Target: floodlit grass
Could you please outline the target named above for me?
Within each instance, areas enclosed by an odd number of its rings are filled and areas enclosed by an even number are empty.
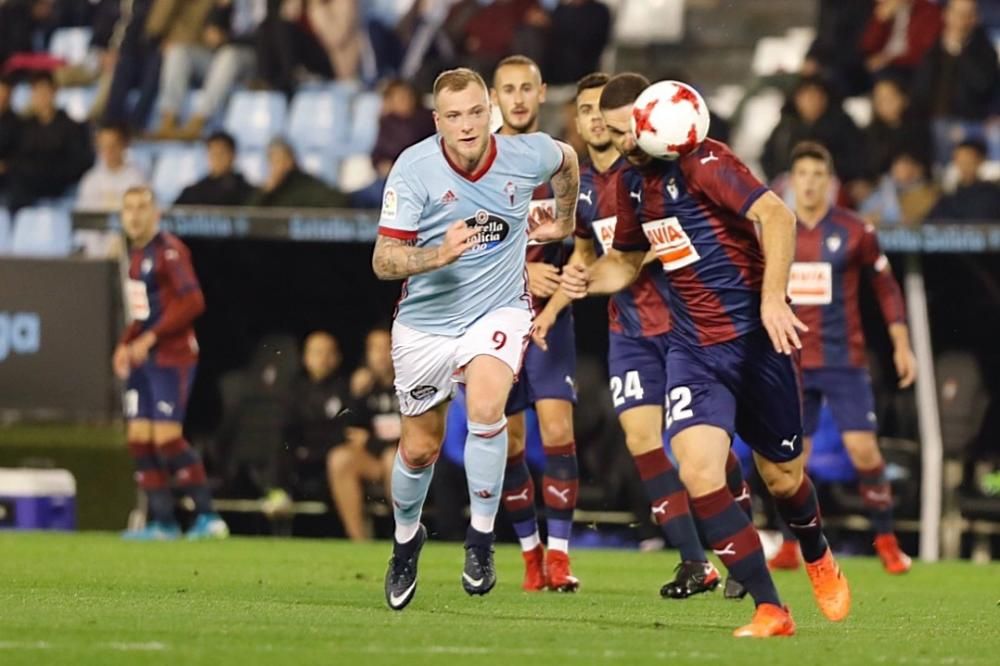
[[[777,574],[777,582],[798,623],[798,637],[764,641],[734,640],[729,633],[751,617],[752,603],[724,601],[720,592],[683,601],[661,601],[657,592],[676,560],[676,554],[581,550],[574,554],[574,571],[583,581],[579,594],[525,593],[520,590],[521,560],[516,547],[498,547],[499,586],[485,598],[470,598],[460,589],[461,545],[429,543],[423,554],[418,595],[407,610],[394,614],[384,606],[382,579],[390,545],[307,540],[238,539],[211,543],[125,543],[111,534],[58,535],[5,533],[0,536],[0,665],[99,664],[295,664],[511,664],[524,665],[680,663],[757,664],[1000,664],[1000,565],[979,566],[963,563],[920,565],[905,577],[888,577],[874,559],[845,559],[842,563],[854,589],[854,609],[846,623],[829,624],[815,607],[804,571]]]

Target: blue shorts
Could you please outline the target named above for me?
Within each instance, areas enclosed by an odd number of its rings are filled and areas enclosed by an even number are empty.
[[[721,428],[731,435],[735,432],[758,454],[772,462],[784,462],[797,458],[802,450],[801,399],[798,372],[794,358],[775,352],[765,329],[760,329],[728,342],[701,347],[693,347],[672,338],[668,355],[667,372],[669,395],[665,415],[670,438],[693,425],[709,425]]]
[[[811,435],[817,430],[820,410],[824,400],[829,408],[840,432],[875,432],[877,428],[874,400],[870,376],[866,368],[842,367],[803,370],[803,424],[805,433]]]
[[[128,378],[123,406],[126,419],[142,419],[183,423],[186,412],[186,406],[195,374],[196,364],[177,366],[161,366],[148,362],[137,368],[133,368]]]
[[[576,399],[575,382],[576,352],[574,323],[571,309],[567,308],[561,312],[547,335],[548,351],[544,351],[531,341],[528,346],[520,374],[509,395],[505,412],[510,415],[522,412],[539,400],[548,399],[564,400],[575,403]]]
[[[668,345],[667,334],[648,337],[630,337],[613,331],[609,336],[608,364],[613,405],[617,414],[642,405],[653,405],[663,408],[665,399],[667,380],[666,370]]]

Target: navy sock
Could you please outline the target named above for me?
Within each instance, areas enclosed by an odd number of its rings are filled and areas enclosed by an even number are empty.
[[[651,503],[653,519],[659,524],[669,544],[679,550],[682,560],[702,562],[707,561],[689,506],[688,495],[681,482],[676,468],[672,464],[662,448],[658,448],[634,457],[635,463]]]
[[[815,488],[807,475],[803,475],[803,479],[799,488],[792,496],[785,498],[776,498],[776,505],[781,517],[798,540],[804,560],[809,563],[819,560],[829,547],[823,532],[822,523]]]
[[[528,551],[539,545],[537,515],[535,503],[535,486],[525,459],[525,451],[507,458],[502,491],[502,504],[512,524],[523,550]]]
[[[859,483],[859,492],[864,503],[868,509],[874,531],[878,535],[893,533],[893,500],[891,486],[886,477],[884,463],[877,467],[869,470],[858,469]]]
[[[691,506],[713,551],[722,561],[728,570],[731,577],[743,585],[758,606],[767,603],[781,606],[781,602],[767,566],[763,551],[756,530],[736,503],[728,487],[722,487],[704,496],[692,498]]]
[[[579,481],[575,442],[570,442],[561,446],[544,448],[546,459],[543,480],[543,499],[546,510],[546,522],[549,548],[567,552],[572,529],[572,522],[577,500]]]

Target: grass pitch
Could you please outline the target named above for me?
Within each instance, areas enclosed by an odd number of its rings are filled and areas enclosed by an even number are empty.
[[[485,598],[468,598],[460,587],[461,545],[430,543],[422,554],[418,595],[406,611],[394,614],[383,605],[382,579],[390,545],[304,540],[237,539],[211,543],[126,543],[111,534],[56,535],[7,533],[0,535],[0,659],[3,666],[64,664],[349,665],[458,663],[465,664],[562,664],[716,663],[730,666],[760,664],[1000,664],[1000,567],[953,563],[916,566],[910,574],[896,578],[885,575],[875,560],[854,558],[841,561],[855,593],[851,618],[837,626],[826,621],[815,608],[804,572],[777,574],[777,582],[798,623],[798,637],[764,641],[734,640],[728,635],[751,616],[751,602],[725,602],[720,592],[683,601],[661,601],[657,590],[676,561],[675,553],[577,550],[573,569],[583,582],[579,594],[524,594],[519,588],[521,565],[516,547],[498,547],[499,586]]]

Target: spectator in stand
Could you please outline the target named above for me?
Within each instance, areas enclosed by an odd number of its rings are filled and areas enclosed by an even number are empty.
[[[456,61],[457,49],[455,37],[446,29],[446,21],[450,16],[450,9],[460,0],[415,0],[396,26],[396,34],[403,51],[400,72],[401,78],[412,81],[418,89],[430,89],[437,74],[441,71],[453,67]]]
[[[949,0],[944,13],[944,28],[939,39],[931,47],[915,73],[913,87],[915,99],[931,118],[957,118],[981,121],[988,116],[1000,85],[1000,68],[997,61],[997,53],[979,19],[975,0]]]
[[[96,132],[97,162],[82,178],[75,207],[79,210],[94,211],[111,211],[120,209],[125,192],[134,187],[145,185],[148,181],[145,173],[134,163],[126,159],[129,140],[127,128],[117,125],[104,125]]]
[[[56,85],[50,72],[36,72],[31,79],[31,111],[21,124],[14,153],[8,164],[8,208],[12,214],[22,207],[29,206],[44,197],[58,197],[64,195],[93,163],[93,155],[87,127],[72,120],[66,113],[55,106]]]
[[[311,26],[305,6],[306,0],[267,0],[267,14],[257,33],[256,47],[257,71],[262,83],[270,88],[283,91],[288,95],[292,95],[300,83],[310,77],[331,78],[332,74],[328,57]]]
[[[43,53],[55,26],[56,13],[56,0],[9,0],[0,4],[0,70],[9,73],[14,69],[14,63],[8,60],[17,54]]]
[[[211,46],[207,41],[210,35],[219,36],[207,29],[209,16],[215,6],[215,0],[154,0],[146,25],[146,31],[150,38],[158,40],[162,57],[159,82],[159,88],[161,115],[159,128],[152,137],[156,139],[173,139],[179,130],[181,108],[195,61],[191,54],[205,55],[205,59],[197,58],[199,67],[203,63],[206,70],[211,62]]]
[[[132,0],[125,3],[111,43],[115,54],[113,69],[110,79],[107,101],[101,118],[103,123],[124,123],[135,133],[145,132],[158,93],[161,59],[158,41],[147,33],[146,24],[155,0]],[[137,99],[131,105],[129,98],[133,89],[138,91]]]
[[[850,46],[859,44],[872,11],[873,0],[820,0],[816,37],[805,57],[801,74],[808,76],[822,76],[831,83],[838,96],[845,97],[857,95],[867,91],[870,85],[870,79],[861,50]]]
[[[329,61],[330,77],[336,80],[360,80],[372,85],[378,78],[377,65],[366,29],[360,14],[357,0],[310,0],[306,3],[309,22]]]
[[[254,69],[255,57],[252,45],[254,33],[266,14],[266,0],[215,0],[211,12],[207,17],[199,42],[191,44],[172,43],[165,48],[161,77],[161,95],[162,123],[156,138],[168,140],[193,140],[199,138],[207,123],[223,105],[236,82],[248,77]],[[180,114],[193,77],[203,83],[202,92],[184,126],[179,125]]]
[[[545,81],[552,85],[574,84],[587,74],[600,70],[600,58],[609,41],[611,29],[611,14],[607,5],[596,0],[561,0],[552,13],[543,68]]]
[[[174,205],[237,206],[244,205],[255,190],[235,168],[236,144],[232,136],[222,130],[209,135],[205,142],[209,174],[197,182],[184,188],[176,200]]]
[[[6,176],[9,165],[9,160],[15,151],[21,120],[11,107],[11,100],[14,82],[8,77],[0,76],[0,192],[4,191],[6,183]]]
[[[64,65],[54,71],[57,86],[64,87],[98,85],[98,90],[91,108],[90,118],[100,117],[106,103],[110,83],[115,64],[115,50],[116,44],[112,44],[121,16],[122,0],[95,0],[94,4],[85,1],[70,14],[74,20],[87,20],[82,24],[91,27],[92,33],[87,55],[82,62]],[[64,6],[64,21],[68,11]]]
[[[928,217],[933,221],[995,221],[1000,210],[1000,183],[982,180],[980,176],[980,169],[986,160],[987,150],[984,142],[977,140],[965,140],[953,149],[952,162],[958,174],[958,181],[956,191],[941,198]]]
[[[772,180],[788,170],[792,147],[803,141],[814,141],[830,148],[837,172],[844,183],[860,177],[863,171],[863,156],[861,152],[861,133],[852,120],[834,100],[826,83],[820,77],[803,77],[797,83],[777,125],[765,144],[761,160],[762,166],[768,178]]]
[[[263,185],[252,194],[247,202],[248,206],[293,208],[298,207],[346,207],[350,201],[347,196],[318,179],[302,171],[297,164],[293,148],[284,139],[273,139],[269,145],[267,151],[269,170],[267,178]]]
[[[303,374],[292,386],[284,430],[285,447],[280,451],[275,469],[276,478],[265,502],[265,513],[272,515],[285,514],[292,498],[299,500],[322,500],[330,497],[327,481],[327,461],[337,448],[345,446],[365,446],[366,432],[355,423],[348,382],[339,372],[342,360],[339,343],[335,337],[324,331],[315,331],[306,338],[302,355]]]
[[[460,63],[480,72],[491,72],[502,58],[514,53],[522,54],[538,62],[544,62],[545,34],[551,23],[550,17],[539,5],[537,0],[497,0],[485,5],[477,0],[462,0],[451,8],[445,27],[454,43],[459,45]]]
[[[355,425],[368,431],[365,440],[359,438],[331,451],[328,460],[328,477],[335,505],[348,537],[353,540],[364,540],[368,537],[364,512],[364,484],[370,483],[383,485],[385,498],[392,498],[389,486],[396,449],[401,431],[401,420],[398,400],[394,388],[394,372],[391,353],[391,336],[387,329],[375,329],[366,336],[364,365],[353,373],[351,380],[351,391]]]
[[[889,171],[893,159],[902,152],[907,152],[918,157],[923,164],[930,165],[932,156],[932,139],[926,119],[920,117],[913,107],[901,81],[897,78],[885,76],[876,82],[872,92],[873,119],[864,132],[863,144],[866,155],[865,171],[868,178],[877,179]]]
[[[941,31],[941,15],[939,6],[929,0],[877,0],[861,40],[861,49],[866,59],[866,66],[869,72],[876,74],[888,68],[908,77],[922,60],[924,55],[934,43]]]
[[[927,165],[919,157],[905,151],[898,154],[892,162],[889,172],[881,177],[871,195],[861,204],[859,211],[864,218],[873,224],[884,227],[903,225],[912,227],[921,224],[940,196],[940,190],[928,177]]]
[[[381,205],[383,188],[390,169],[403,150],[435,132],[433,114],[421,105],[417,90],[408,82],[396,79],[388,82],[384,89],[378,135],[371,156],[373,165],[377,174],[377,179],[371,185],[352,195],[352,205],[362,208],[376,208]]]

